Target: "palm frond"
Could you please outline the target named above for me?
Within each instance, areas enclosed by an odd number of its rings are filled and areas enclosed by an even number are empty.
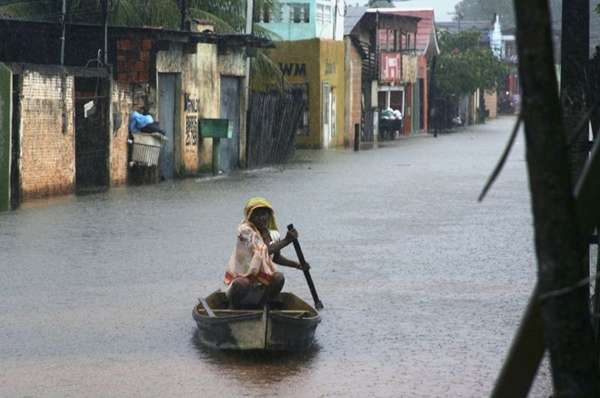
[[[190,16],[200,19],[206,20],[214,24],[215,30],[218,32],[226,33],[235,32],[235,28],[226,20],[214,14],[204,10],[196,8],[189,8]]]

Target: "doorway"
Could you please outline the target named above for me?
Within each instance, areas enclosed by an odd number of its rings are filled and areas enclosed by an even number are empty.
[[[333,113],[332,110],[335,100],[332,89],[329,83],[323,83],[323,91],[322,89],[323,97],[322,128],[322,140],[324,148],[329,148],[331,144],[333,134],[333,130],[335,127],[332,122]]]
[[[172,179],[175,174],[175,162],[174,149],[175,135],[174,128],[175,130],[176,96],[176,90],[178,78],[178,74],[166,73],[159,73],[158,83],[159,93],[159,114],[158,120],[161,127],[165,132],[166,141],[161,149],[159,160],[159,169],[161,178],[166,179]]]
[[[229,77],[221,76],[221,97],[220,102],[222,119],[228,119],[232,124],[232,139],[221,139],[219,143],[219,161],[218,168],[224,172],[228,172],[239,167],[240,137],[240,89],[241,85],[240,78],[234,77]]]
[[[109,128],[108,124],[109,84],[107,80],[99,77],[91,78],[75,77],[75,157],[76,179],[76,192],[80,194],[93,193],[106,190],[109,184],[109,163],[108,159],[109,149]]]

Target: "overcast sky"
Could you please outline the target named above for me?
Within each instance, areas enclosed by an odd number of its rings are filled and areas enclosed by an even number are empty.
[[[401,7],[405,5],[406,6],[415,7],[434,8],[435,16],[435,21],[448,21],[452,20],[453,16],[449,13],[454,11],[454,7],[460,0],[410,0],[408,1],[397,2],[397,6]],[[346,0],[346,4],[352,5],[358,3],[358,1],[354,0]],[[363,1],[359,3],[366,4],[367,1]]]

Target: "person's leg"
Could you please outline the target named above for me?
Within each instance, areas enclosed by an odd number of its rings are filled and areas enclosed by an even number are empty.
[[[228,299],[230,308],[234,309],[238,309],[242,307],[243,300],[247,295],[250,289],[251,283],[247,278],[237,277],[239,278],[234,279],[231,284],[227,290],[226,295]]]
[[[164,135],[165,135],[165,131],[161,128],[158,122],[154,122],[142,127],[140,131],[147,133],[151,133],[158,132]]]
[[[270,284],[266,286],[265,293],[263,300],[265,302],[272,300],[281,292],[284,285],[285,281],[284,275],[280,272],[275,272],[272,279]]]

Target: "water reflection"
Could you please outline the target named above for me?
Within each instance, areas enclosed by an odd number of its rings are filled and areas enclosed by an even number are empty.
[[[316,342],[308,350],[300,352],[272,352],[257,350],[247,351],[217,350],[206,347],[200,341],[197,330],[195,330],[190,340],[196,351],[200,360],[215,372],[236,382],[241,384],[241,387],[248,388],[260,386],[268,386],[280,383],[309,371],[318,357],[321,348]]]

